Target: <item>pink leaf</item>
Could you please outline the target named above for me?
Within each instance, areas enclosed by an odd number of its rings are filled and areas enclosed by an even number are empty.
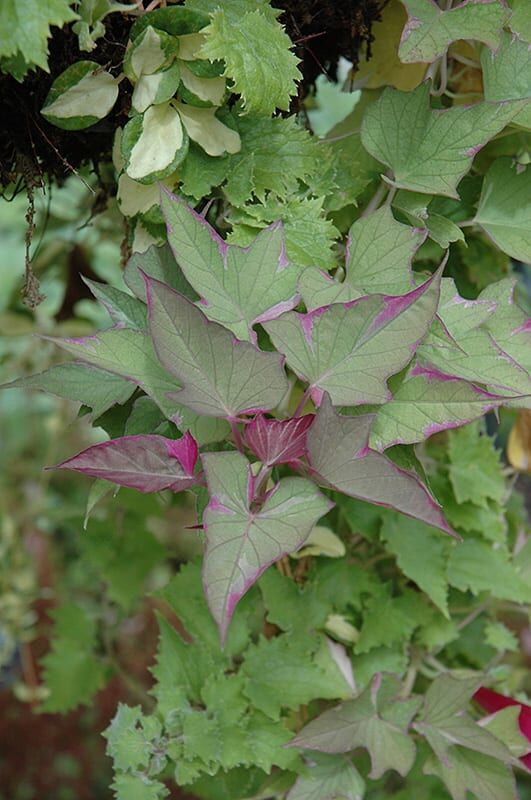
[[[291,462],[306,455],[306,440],[307,432],[314,419],[314,415],[309,415],[283,420],[269,419],[260,413],[246,428],[244,435],[245,442],[252,452],[267,466]]]

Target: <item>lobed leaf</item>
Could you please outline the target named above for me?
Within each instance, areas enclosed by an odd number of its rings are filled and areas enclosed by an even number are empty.
[[[314,415],[307,415],[284,420],[268,419],[262,414],[258,414],[246,427],[244,433],[244,442],[263,464],[269,466],[296,461],[306,455],[306,441],[307,433],[314,420]]]

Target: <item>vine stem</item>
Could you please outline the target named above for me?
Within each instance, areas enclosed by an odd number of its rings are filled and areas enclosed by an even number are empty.
[[[367,217],[374,211],[378,209],[388,190],[388,186],[382,181],[378,187],[375,193],[371,199],[361,215],[361,218]]]
[[[294,417],[299,417],[302,413],[308,399],[309,399],[311,390],[310,387],[307,387],[304,392],[296,408],[294,413]]]

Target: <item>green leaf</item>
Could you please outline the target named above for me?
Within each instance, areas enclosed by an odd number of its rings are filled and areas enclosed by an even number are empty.
[[[237,25],[243,15],[258,10],[268,19],[272,21],[278,17],[281,11],[271,7],[270,0],[223,0],[223,10],[230,22]],[[204,14],[213,14],[216,10],[220,8],[220,0],[186,0],[186,8]]]
[[[64,713],[90,701],[95,693],[104,686],[106,671],[104,665],[95,655],[96,641],[96,624],[81,607],[73,604],[59,606],[51,614],[55,623],[51,649],[44,657],[41,662],[44,668],[43,676],[49,695],[40,707],[43,712],[52,713]]]
[[[166,786],[160,782],[149,778],[145,775],[141,774],[120,774],[115,777],[111,787],[114,791],[116,800],[160,800],[168,796],[169,792]]]
[[[287,634],[268,640],[262,637],[256,645],[251,645],[246,652],[241,670],[246,679],[244,692],[254,707],[274,720],[278,720],[282,708],[295,709],[317,698],[328,699],[337,699],[349,696],[351,689],[340,674],[332,677],[317,661],[312,651],[315,641],[292,640]]]
[[[305,314],[287,312],[277,319],[264,324],[277,350],[285,355],[288,365],[303,380],[307,382],[317,398],[326,390],[335,405],[351,405],[383,403],[391,398],[385,381],[392,375],[400,371],[411,359],[418,344],[429,328],[438,304],[440,272],[417,288],[399,298],[377,295],[364,297],[350,304],[337,304]]]
[[[184,194],[196,201],[210,194],[211,189],[221,185],[229,175],[229,159],[225,156],[210,156],[200,147],[193,142],[191,142],[187,156],[180,168],[181,185],[180,189]]]
[[[131,178],[142,183],[152,183],[171,174],[186,156],[188,149],[188,135],[183,129],[179,113],[169,102],[147,108],[144,114],[135,115],[124,128],[121,143],[121,149],[127,175]]]
[[[513,36],[509,32],[504,32],[501,41],[501,46],[494,51],[483,49],[481,56],[481,63],[483,74],[484,90],[486,100],[496,102],[508,100],[514,100],[531,97],[531,53],[527,42]],[[525,113],[528,114],[528,106],[524,105]]]
[[[177,393],[171,393],[170,398],[200,414],[235,419],[241,414],[259,409],[268,410],[279,404],[287,389],[287,381],[280,356],[273,353],[263,353],[250,343],[236,340],[230,332],[216,323],[209,322],[203,313],[184,297],[158,281],[149,278],[149,296],[148,303],[151,333],[158,357],[169,373],[176,376],[184,388]]]
[[[325,712],[304,727],[289,745],[329,753],[343,753],[362,746],[369,751],[372,767],[369,778],[378,779],[390,768],[405,776],[413,765],[416,750],[414,742],[407,732],[411,721],[421,703],[420,698],[399,700],[400,683],[395,676],[377,674],[370,685],[356,698]]]
[[[410,520],[402,516],[387,514],[384,518],[381,535],[386,544],[386,549],[396,556],[398,566],[407,577],[416,583],[419,588],[426,593],[443,614],[448,615],[446,566],[449,549],[449,542],[420,521]]]
[[[200,295],[202,308],[207,317],[229,329],[241,340],[256,340],[252,327],[256,323],[274,318],[284,311],[294,307],[297,301],[296,283],[300,270],[288,263],[285,257],[283,229],[280,225],[272,225],[260,233],[248,248],[243,249],[234,245],[227,245],[204,219],[181,200],[167,193],[162,193],[162,207],[168,230],[168,240],[177,261],[188,281]]]
[[[513,0],[512,4],[512,14],[509,21],[509,27],[520,38],[528,42],[531,42],[531,10],[529,4],[524,0]]]
[[[1,3],[0,12],[0,57],[22,56],[25,63],[24,68],[18,78],[22,78],[29,67],[37,66],[48,72],[48,40],[51,35],[50,26],[57,26],[61,29],[64,24],[76,19],[78,15],[69,7],[73,4],[68,0],[50,0],[44,4],[39,0],[5,0]]]
[[[474,596],[484,592],[495,598],[509,600],[518,603],[526,603],[530,601],[531,594],[528,584],[520,576],[515,568],[510,562],[506,554],[500,549],[493,549],[492,545],[473,539],[468,540],[454,547],[449,557],[448,568],[448,579],[450,584],[462,591],[470,590]]]
[[[103,370],[81,364],[67,363],[54,366],[39,374],[20,378],[0,388],[25,388],[36,389],[50,393],[66,399],[81,403],[91,408],[93,417],[97,418],[115,404],[123,404],[129,399],[135,390],[135,386],[131,381]]]
[[[528,394],[531,383],[528,376],[531,369],[531,349],[529,345],[529,324],[527,315],[517,303],[515,296],[516,283],[514,278],[507,278],[494,284],[489,285],[480,295],[480,301],[493,302],[497,305],[496,313],[486,320],[485,326],[493,337],[497,345],[525,370],[528,377],[527,390]]]
[[[509,9],[498,0],[466,0],[453,9],[444,11],[429,0],[402,0],[408,14],[408,21],[403,31],[399,49],[399,56],[402,62],[431,62],[444,55],[448,47],[452,42],[463,39],[480,41],[494,49],[498,47],[503,28],[510,15]]]
[[[145,717],[139,706],[131,707],[120,703],[116,713],[110,724],[103,734],[107,741],[107,754],[113,759],[115,769],[123,771],[134,771],[139,768],[144,768],[148,767],[151,755],[151,740],[162,733],[162,725],[154,718]]]
[[[106,584],[108,597],[128,611],[139,600],[146,579],[156,566],[164,561],[165,549],[144,526],[136,527],[130,516],[126,515],[123,522],[127,530],[121,536],[110,534],[107,526],[102,523],[93,523],[81,539],[81,549],[88,562],[92,564]]]
[[[488,756],[464,748],[454,747],[449,750],[448,754],[447,763],[438,762],[434,759],[430,759],[426,764],[424,770],[427,775],[437,775],[445,784],[453,800],[467,800],[470,792],[479,800],[515,800],[516,794],[515,780],[511,769],[501,762]]]
[[[529,742],[526,736],[521,732],[519,724],[519,719],[521,712],[521,706],[517,704],[505,708],[491,715],[485,719],[481,720],[481,725],[499,740],[504,743],[513,756],[519,758],[529,753]]]
[[[330,510],[331,504],[310,481],[300,478],[286,478],[281,480],[267,496],[260,508],[252,509],[254,486],[250,463],[239,453],[210,453],[203,455],[202,460],[211,499],[202,518],[206,536],[206,549],[203,570],[203,578],[209,607],[224,639],[236,603],[269,565],[302,545],[318,519]]]
[[[306,637],[310,633],[323,628],[332,606],[316,589],[312,584],[308,583],[302,588],[293,580],[283,575],[277,570],[270,569],[265,571],[258,584],[267,610],[267,620],[292,636]]]
[[[340,756],[314,753],[308,762],[306,772],[299,776],[295,784],[287,796],[287,800],[362,800],[365,794],[365,784],[361,776],[350,760]]]
[[[363,144],[372,155],[392,169],[397,187],[432,194],[438,194],[458,198],[457,184],[470,168],[473,159],[478,150],[507,125],[525,105],[524,101],[499,105],[483,102],[470,106],[456,106],[443,110],[431,110],[429,102],[430,83],[426,81],[410,94],[387,87],[378,100],[369,107],[363,120],[362,133]],[[411,127],[411,119],[415,119],[415,127]]]
[[[241,151],[230,157],[229,177],[224,189],[227,199],[234,205],[241,206],[248,202],[251,193],[264,202],[267,190],[280,197],[286,197],[298,190],[300,182],[310,178],[321,170],[323,154],[321,146],[297,121],[295,116],[279,117],[272,119],[248,115],[235,119],[241,139]]]
[[[531,167],[525,167],[514,164],[509,157],[495,160],[484,179],[476,220],[499,247],[513,258],[527,263],[531,261]]]
[[[477,424],[464,427],[459,431],[454,431],[449,435],[448,452],[451,464],[449,470],[450,480],[458,503],[471,501],[480,506],[486,507],[488,497],[501,504],[507,493],[507,489],[500,461],[500,452],[495,448],[493,440],[486,435],[481,434]]]
[[[291,52],[292,43],[280,24],[258,10],[243,14],[236,26],[221,7],[212,13],[210,25],[203,30],[206,40],[199,54],[203,58],[223,59],[225,63],[224,75],[232,81],[232,90],[241,95],[246,112],[270,115],[278,108],[288,111],[290,99],[297,91],[296,81],[302,76],[297,68],[297,59]]]
[[[379,592],[367,600],[363,616],[363,621],[359,638],[355,646],[356,655],[366,653],[375,648],[383,645],[391,647],[395,644],[409,640],[418,624],[417,620],[410,614],[409,596],[392,596],[390,589],[387,585],[382,585]]]
[[[332,174],[334,186],[327,194],[325,201],[325,206],[328,211],[337,211],[352,203],[356,205],[357,199],[371,182],[378,178],[381,169],[379,163],[367,152],[362,143],[360,132],[356,129],[360,125],[353,125],[351,117],[334,127],[322,141],[322,146],[333,156],[332,169]]]
[[[439,760],[444,763],[450,757],[449,750],[453,745],[459,745],[483,754],[491,758],[508,761],[512,757],[505,745],[477,723],[465,711],[473,694],[481,684],[481,676],[460,679],[448,674],[441,674],[430,686],[424,697],[424,704],[418,720],[412,726],[425,737]]]
[[[290,262],[299,266],[314,265],[326,269],[336,266],[332,247],[339,234],[333,224],[325,215],[323,208],[323,198],[314,198],[279,200],[269,194],[264,203],[247,204],[230,215],[233,229],[228,238],[229,242],[246,247],[250,245],[259,230],[278,220],[282,221],[287,255]]]
[[[499,652],[517,652],[519,649],[519,641],[513,632],[501,622],[497,621],[493,621],[486,626],[485,631],[485,641]]]
[[[40,113],[51,123],[66,130],[77,130],[89,127],[107,115],[114,105],[118,97],[118,81],[108,72],[104,71],[100,65],[91,61],[80,61],[73,64],[56,78],[51,87]]]

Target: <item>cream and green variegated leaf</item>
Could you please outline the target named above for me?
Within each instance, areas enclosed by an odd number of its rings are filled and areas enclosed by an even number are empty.
[[[202,516],[206,539],[206,548],[203,567],[203,579],[208,605],[220,631],[223,643],[236,604],[267,567],[288,553],[296,550],[304,543],[318,519],[329,511],[333,504],[319,492],[314,483],[302,478],[285,478],[275,485],[258,508],[254,508],[255,488],[251,465],[243,455],[237,452],[203,454],[202,460],[211,499]]]
[[[131,178],[142,183],[152,183],[156,180],[164,178],[171,174],[185,157],[188,149],[188,136],[181,122],[180,115],[170,103],[150,106],[143,114],[135,115],[124,128],[121,143],[121,149],[127,175]]]
[[[416,750],[414,741],[408,732],[412,720],[421,705],[421,698],[401,699],[401,683],[394,675],[376,673],[370,685],[356,698],[326,711],[306,725],[289,744],[291,746],[328,753],[346,753],[362,746],[368,751],[371,759],[370,779],[378,779],[389,770],[395,770],[404,777],[413,766]]]
[[[295,306],[298,301],[297,284],[300,269],[288,262],[285,255],[283,228],[278,222],[261,231],[247,249],[227,244],[203,218],[181,200],[167,192],[162,192],[162,207],[168,230],[168,240],[177,261],[188,281],[200,295],[201,309],[208,318],[230,329],[240,340],[255,340],[253,325],[276,317]]]
[[[203,106],[220,106],[225,95],[226,87],[226,82],[225,78],[220,76],[208,77],[197,76],[186,64],[180,63],[180,72],[182,85],[180,94],[183,100],[192,105]]]
[[[227,153],[233,154],[238,153],[241,147],[241,141],[238,132],[227,126],[216,117],[217,108],[200,108],[174,101],[172,105],[178,112],[188,136],[199,145],[209,156],[221,156]]]
[[[197,306],[164,284],[147,278],[150,330],[155,350],[162,365],[185,388],[171,394],[169,398],[199,414],[235,420],[242,414],[258,410],[270,410],[278,405],[286,393],[288,384],[281,357],[278,353],[263,352],[249,342],[237,340],[229,330],[209,320]]]
[[[178,40],[171,36],[163,30],[157,29],[148,24],[145,28],[131,43],[126,53],[123,66],[124,72],[131,82],[136,83],[142,76],[151,75],[167,68],[178,53]]]
[[[455,7],[444,10],[431,0],[401,0],[408,13],[408,20],[402,34],[399,49],[399,57],[402,62],[432,62],[445,54],[448,47],[452,42],[463,39],[481,41],[493,50],[498,47],[503,28],[510,15],[510,11],[503,0],[465,0]]]
[[[133,180],[123,171],[118,178],[117,199],[120,210],[125,217],[134,217],[140,214],[145,214],[160,204],[160,189],[161,185],[170,190],[174,189],[179,179],[177,173],[173,173],[160,182],[148,184],[144,184]]]
[[[489,140],[503,129],[526,105],[526,101],[517,101],[500,104],[481,102],[471,106],[455,106],[441,111],[430,108],[430,81],[422,84],[412,92],[401,92],[390,87],[386,88],[378,100],[367,109],[362,126],[362,141],[368,151],[392,170],[394,183],[397,187],[430,194],[438,194],[458,198],[457,184],[470,168],[475,155]],[[413,118],[416,125],[410,126]]]
[[[142,113],[147,110],[149,106],[164,103],[171,99],[175,94],[180,83],[181,77],[181,72],[178,63],[174,62],[171,66],[164,70],[147,75],[142,75],[139,79],[134,88],[131,103],[136,112]]]
[[[531,166],[517,165],[509,158],[501,158],[494,162],[485,176],[475,221],[477,221],[498,247],[510,256],[525,263],[531,263]]]
[[[316,752],[307,759],[306,769],[297,779],[294,785],[288,793],[286,800],[362,800],[365,795],[365,782],[349,758]]]
[[[409,444],[423,441],[438,432],[463,425],[482,416],[489,411],[502,405],[507,398],[490,393],[467,381],[416,365],[410,371],[389,402],[378,408],[371,432],[370,443],[378,452],[397,444]]]
[[[118,97],[118,81],[98,64],[91,61],[78,61],[71,66],[55,79],[49,91],[40,113],[51,123],[58,127],[68,130],[77,130],[89,127],[105,117],[110,112]]]
[[[437,309],[439,294],[440,271],[433,276],[417,288],[400,297],[372,295],[344,304],[336,304],[305,313],[288,312],[264,325],[276,349],[286,356],[287,364],[306,383],[317,402],[326,390],[335,405],[385,404],[391,397],[386,382],[390,376],[401,371],[412,358],[419,343],[428,332]]]
[[[440,506],[415,473],[399,467],[386,456],[370,449],[369,444],[370,429],[375,415],[344,416],[337,413],[332,406],[329,396],[325,394],[314,423],[307,434],[307,449],[314,479],[349,496],[394,509],[448,533],[453,533],[445,519]]]
[[[220,6],[212,13],[210,25],[201,32],[205,35],[205,42],[199,53],[200,57],[223,60],[225,64],[224,76],[231,81],[233,91],[241,95],[245,110],[269,116],[277,108],[288,110],[291,97],[297,93],[297,81],[302,77],[296,65],[298,60],[291,51],[292,43],[281,25],[258,10],[243,14],[235,25]],[[264,68],[264,64],[275,64],[274,68]]]
[[[118,375],[81,363],[66,363],[54,366],[38,374],[20,378],[2,386],[0,388],[24,388],[41,390],[84,405],[92,409],[92,417],[97,418],[115,404],[123,404],[129,399],[135,390],[135,384],[129,380]]]

